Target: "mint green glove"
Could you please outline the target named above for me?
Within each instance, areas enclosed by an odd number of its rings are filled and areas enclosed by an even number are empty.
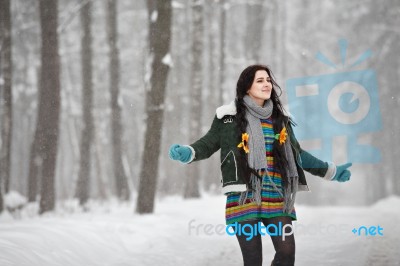
[[[351,173],[347,168],[351,167],[352,165],[352,163],[345,163],[347,164],[340,165],[336,167],[336,173],[334,177],[331,179],[340,182],[345,182],[349,180],[351,175]]]
[[[192,156],[192,151],[189,147],[185,146],[182,146],[178,144],[174,144],[173,146],[172,144],[169,150],[169,155],[170,159],[174,160],[178,160],[184,163],[189,163]]]

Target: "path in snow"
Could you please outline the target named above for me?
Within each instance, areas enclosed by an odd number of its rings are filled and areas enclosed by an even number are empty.
[[[212,265],[242,265],[240,250],[235,237],[224,234],[224,210],[225,198],[221,196],[205,196],[198,200],[183,200],[179,198],[166,198],[157,203],[155,215],[134,215],[132,206],[115,204],[107,207],[94,207],[90,213],[66,213],[58,212],[42,217],[37,216],[29,218],[25,214],[21,220],[14,220],[4,213],[0,218],[0,266],[16,265],[20,266],[105,265],[115,266],[136,265],[193,265],[197,266]],[[371,265],[400,265],[397,253],[400,249],[399,211],[392,212],[393,207],[400,205],[400,198],[388,198],[371,207],[318,207],[296,206],[299,220],[295,223],[296,229],[296,266],[313,265],[325,265],[329,266],[344,265],[358,266]],[[383,227],[384,236],[374,236],[354,235],[351,230],[363,225]],[[272,244],[268,236],[263,238],[264,265],[269,265],[274,253]]]

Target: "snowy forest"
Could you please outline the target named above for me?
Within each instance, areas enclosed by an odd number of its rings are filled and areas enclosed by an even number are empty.
[[[316,219],[319,211],[323,219],[334,210],[340,215],[350,216],[348,224],[394,222],[400,218],[393,205],[400,204],[400,164],[396,161],[400,152],[399,88],[400,78],[400,1],[396,0],[291,0],[287,1],[269,0],[67,0],[0,0],[0,249],[0,265],[241,265],[240,251],[234,239],[223,242],[226,237],[194,238],[187,234],[189,220],[197,219],[197,223],[223,223],[224,197],[221,192],[221,177],[219,152],[206,161],[186,165],[170,161],[167,150],[174,143],[189,145],[204,135],[209,129],[217,107],[234,101],[237,78],[246,66],[258,63],[270,66],[282,91],[281,100],[297,122],[296,132],[321,132],[322,140],[299,133],[299,140],[305,150],[329,142],[328,152],[316,152],[322,160],[338,163],[353,161],[351,180],[344,184],[328,182],[306,174],[312,193],[299,193],[296,202],[305,213]],[[368,102],[375,112],[353,138],[339,134],[323,135],[334,126],[311,106],[294,101],[292,83],[312,77],[331,78],[346,78],[364,87],[365,80],[357,80],[356,73],[373,73]],[[367,240],[368,245],[353,254],[365,259],[360,260],[347,253],[340,259],[340,253],[329,253],[331,261],[319,257],[299,258],[299,265],[316,262],[320,265],[400,265],[394,254],[400,242],[395,236],[377,241]],[[52,223],[61,234],[46,239],[48,244],[59,237],[71,246],[46,257],[21,254],[35,246],[35,231],[39,236]],[[81,235],[82,256],[69,254],[66,250],[79,253],[72,240],[66,240],[67,234]],[[140,232],[139,226],[146,230],[147,225],[161,228],[158,236]],[[33,221],[36,227],[20,239],[13,238]],[[348,241],[336,236],[333,243],[343,245],[342,241],[359,247],[360,242]],[[103,264],[96,262],[94,254],[104,254]],[[302,247],[318,246],[314,237]],[[119,242],[108,251],[103,246],[112,241]],[[316,99],[316,106],[327,105],[326,100]],[[176,232],[178,241],[172,240],[167,232]],[[93,221],[97,231],[85,231]],[[74,220],[75,232],[67,223],[68,218]],[[46,251],[49,245],[38,246],[38,253]],[[369,147],[357,152],[355,143]],[[205,248],[214,244],[218,246],[215,252]],[[193,248],[185,251],[185,244],[178,240],[187,242]],[[108,235],[97,241],[99,231]],[[332,208],[331,212],[324,210],[323,205]],[[363,220],[355,220],[358,211]],[[297,120],[296,114],[307,114]],[[312,254],[303,247],[303,254]],[[204,252],[202,257],[195,250]],[[228,258],[229,252],[236,254]]]

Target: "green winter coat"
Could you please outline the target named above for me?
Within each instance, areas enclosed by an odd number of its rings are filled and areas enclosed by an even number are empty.
[[[231,104],[223,106],[217,109],[216,115],[208,132],[200,139],[190,145],[194,152],[193,157],[191,162],[197,161],[208,158],[221,148],[221,156],[222,190],[224,194],[230,192],[242,192],[246,190],[246,185],[239,172],[240,167],[238,165],[239,161],[237,160],[239,151],[238,145],[241,141],[238,136],[236,121],[235,117],[236,113],[236,107],[234,101]],[[293,154],[295,155],[295,159],[299,176],[299,191],[309,191],[305,175],[303,169],[314,175],[330,180],[337,168],[332,164],[320,160],[301,148],[294,135],[292,128],[289,126],[287,131],[291,141]]]

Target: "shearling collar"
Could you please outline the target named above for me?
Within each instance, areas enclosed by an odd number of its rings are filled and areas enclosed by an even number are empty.
[[[222,119],[224,116],[229,115],[236,115],[237,112],[236,107],[235,101],[233,101],[229,104],[221,106],[216,109],[216,114],[218,119]]]

